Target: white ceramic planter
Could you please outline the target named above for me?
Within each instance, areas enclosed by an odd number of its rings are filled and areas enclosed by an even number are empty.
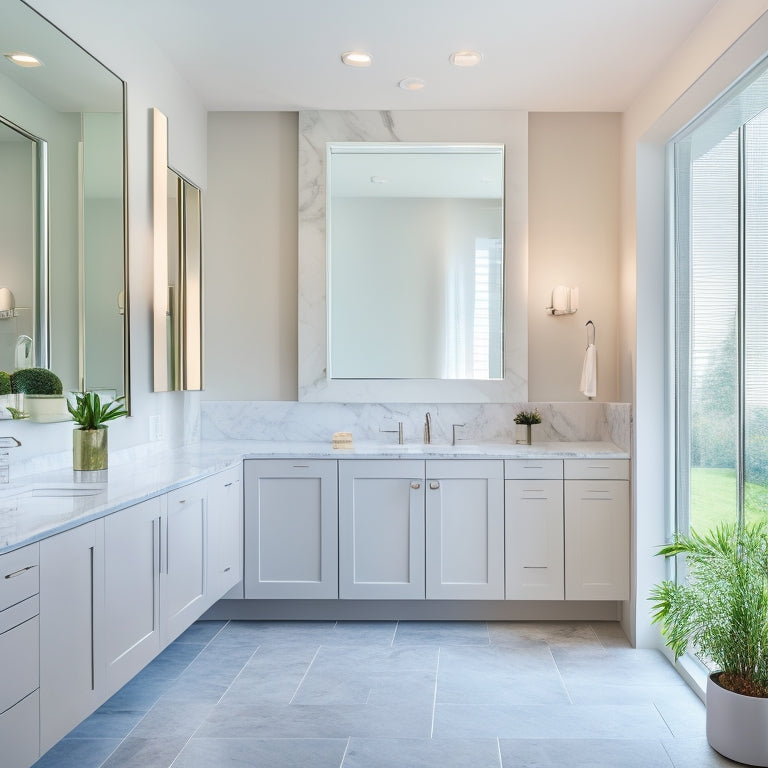
[[[716,673],[708,678],[706,693],[706,730],[708,743],[722,755],[738,762],[754,766],[768,767],[768,699],[751,697],[740,695],[723,688],[714,681]]]

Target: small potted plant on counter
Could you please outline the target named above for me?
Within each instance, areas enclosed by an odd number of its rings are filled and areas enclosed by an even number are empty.
[[[514,421],[517,426],[525,426],[524,436],[518,435],[515,443],[531,445],[532,439],[532,425],[541,424],[541,417],[537,408],[533,411],[521,411],[515,416]]]
[[[704,664],[717,670],[708,675],[706,694],[706,733],[709,744],[719,753],[733,760],[755,766],[768,766],[768,528],[764,522],[747,524],[721,524],[705,534],[678,535],[657,554],[668,557],[685,556],[689,574],[683,583],[665,581],[653,588],[650,598],[653,602],[653,622],[660,624],[665,642],[678,660],[690,647]]]
[[[63,394],[63,387],[60,378],[50,370],[43,368],[22,368],[10,374],[10,379],[12,392],[17,395],[18,403],[15,407],[26,414],[31,421],[44,423],[68,420],[66,398]]]
[[[75,404],[67,403],[70,414],[78,426],[73,430],[73,468],[77,471],[105,470],[108,466],[108,435],[107,422],[128,414],[123,405],[124,397],[120,397],[103,404],[97,392],[75,393]]]

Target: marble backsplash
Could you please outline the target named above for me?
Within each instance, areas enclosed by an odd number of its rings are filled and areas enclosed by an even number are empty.
[[[543,422],[533,428],[533,442],[609,441],[628,453],[631,445],[631,405],[624,403],[582,403],[412,404],[314,403],[278,401],[202,401],[201,406],[201,432],[203,440],[237,439],[291,441],[330,441],[334,431],[350,431],[356,441],[396,442],[398,422],[403,421],[404,443],[422,443],[426,411],[431,413],[432,442],[438,444],[451,443],[452,424],[463,424],[456,436],[465,443],[490,442],[515,442],[514,416],[521,410],[539,409]]]

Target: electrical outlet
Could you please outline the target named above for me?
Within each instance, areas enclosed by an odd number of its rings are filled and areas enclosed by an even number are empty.
[[[155,415],[150,417],[149,424],[149,441],[159,441],[163,439],[162,421],[160,415]]]

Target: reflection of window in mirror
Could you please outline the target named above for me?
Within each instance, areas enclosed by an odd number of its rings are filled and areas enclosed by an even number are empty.
[[[503,239],[504,213],[503,145],[477,145],[333,143],[328,146],[328,183],[327,192],[329,375],[331,379],[453,379],[480,380],[503,379]]]

